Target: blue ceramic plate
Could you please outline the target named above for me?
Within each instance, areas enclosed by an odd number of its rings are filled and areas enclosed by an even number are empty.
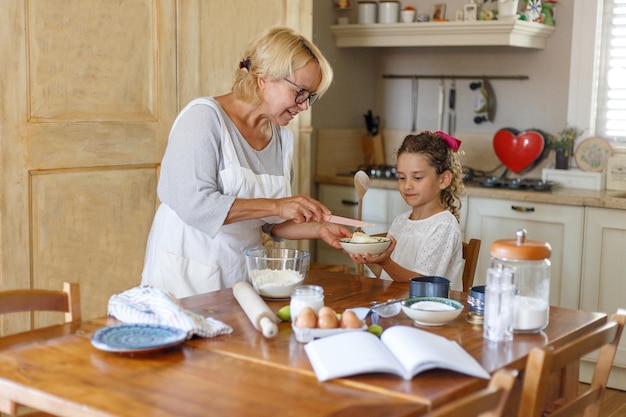
[[[187,334],[185,331],[172,327],[153,324],[122,324],[104,327],[98,330],[94,333],[91,339],[92,345],[98,349],[110,352],[124,353],[147,352],[170,347],[181,343],[186,340]]]

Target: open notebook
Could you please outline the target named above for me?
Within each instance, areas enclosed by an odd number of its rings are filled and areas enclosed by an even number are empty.
[[[395,374],[407,380],[424,371],[437,368],[446,369],[481,378],[489,379],[490,375],[474,358],[457,343],[440,336],[408,326],[393,326],[384,331],[380,338],[368,332],[349,332],[315,340],[305,345],[305,351],[319,381],[360,374],[379,372]]]

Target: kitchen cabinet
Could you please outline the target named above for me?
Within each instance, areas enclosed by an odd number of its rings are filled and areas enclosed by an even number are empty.
[[[587,311],[600,311],[611,315],[619,308],[626,308],[626,258],[624,249],[626,245],[626,210],[622,210],[586,207],[585,212],[585,241],[583,246],[582,269],[582,280],[580,297],[581,309]],[[623,337],[614,362],[609,384],[611,387],[626,390],[626,337]],[[591,380],[594,356],[590,356],[581,364],[581,380],[587,382]]]
[[[382,24],[358,24],[336,25],[330,26],[335,38],[337,47],[407,47],[444,46],[509,46],[527,48],[544,49],[548,38],[555,32],[555,27],[537,23],[518,20],[494,20],[473,22],[459,21]]]
[[[584,207],[540,203],[493,198],[471,197],[468,200],[468,210],[465,239],[478,238],[482,241],[475,281],[476,285],[484,284],[487,270],[491,256],[490,247],[494,240],[514,238],[517,229],[527,229],[529,239],[549,242],[552,248],[551,269],[550,304],[575,309],[579,307],[580,282],[581,270],[580,260],[582,255],[583,239]]]
[[[375,224],[375,226],[364,230],[367,234],[374,234],[386,232],[394,218],[398,215],[410,209],[396,189],[369,188],[364,197],[362,213],[363,220]],[[320,184],[318,190],[318,200],[324,204],[336,215],[353,218],[357,218],[358,198],[354,187],[330,184]],[[349,256],[331,247],[321,240],[316,241],[316,259],[318,263],[347,265],[353,269],[354,265]]]

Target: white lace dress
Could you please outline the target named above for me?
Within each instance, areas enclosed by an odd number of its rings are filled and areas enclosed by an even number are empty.
[[[448,279],[452,282],[451,289],[456,290],[462,290],[462,272],[464,262],[462,256],[462,240],[460,226],[453,214],[447,210],[422,220],[409,220],[410,210],[396,217],[387,233],[397,240],[396,246],[390,258],[405,268],[409,269],[426,276],[440,276]],[[392,278],[383,270],[380,278],[389,280]]]

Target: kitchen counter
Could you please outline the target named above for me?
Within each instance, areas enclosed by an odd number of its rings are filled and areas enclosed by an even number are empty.
[[[569,188],[555,187],[550,191],[531,191],[500,188],[491,188],[483,187],[476,183],[466,183],[466,196],[517,200],[540,203],[618,209],[626,210],[626,192],[605,190],[600,191]],[[353,176],[348,175],[324,175],[314,177],[315,184],[328,184],[354,186]],[[370,187],[374,188],[397,189],[397,180],[370,178]]]

